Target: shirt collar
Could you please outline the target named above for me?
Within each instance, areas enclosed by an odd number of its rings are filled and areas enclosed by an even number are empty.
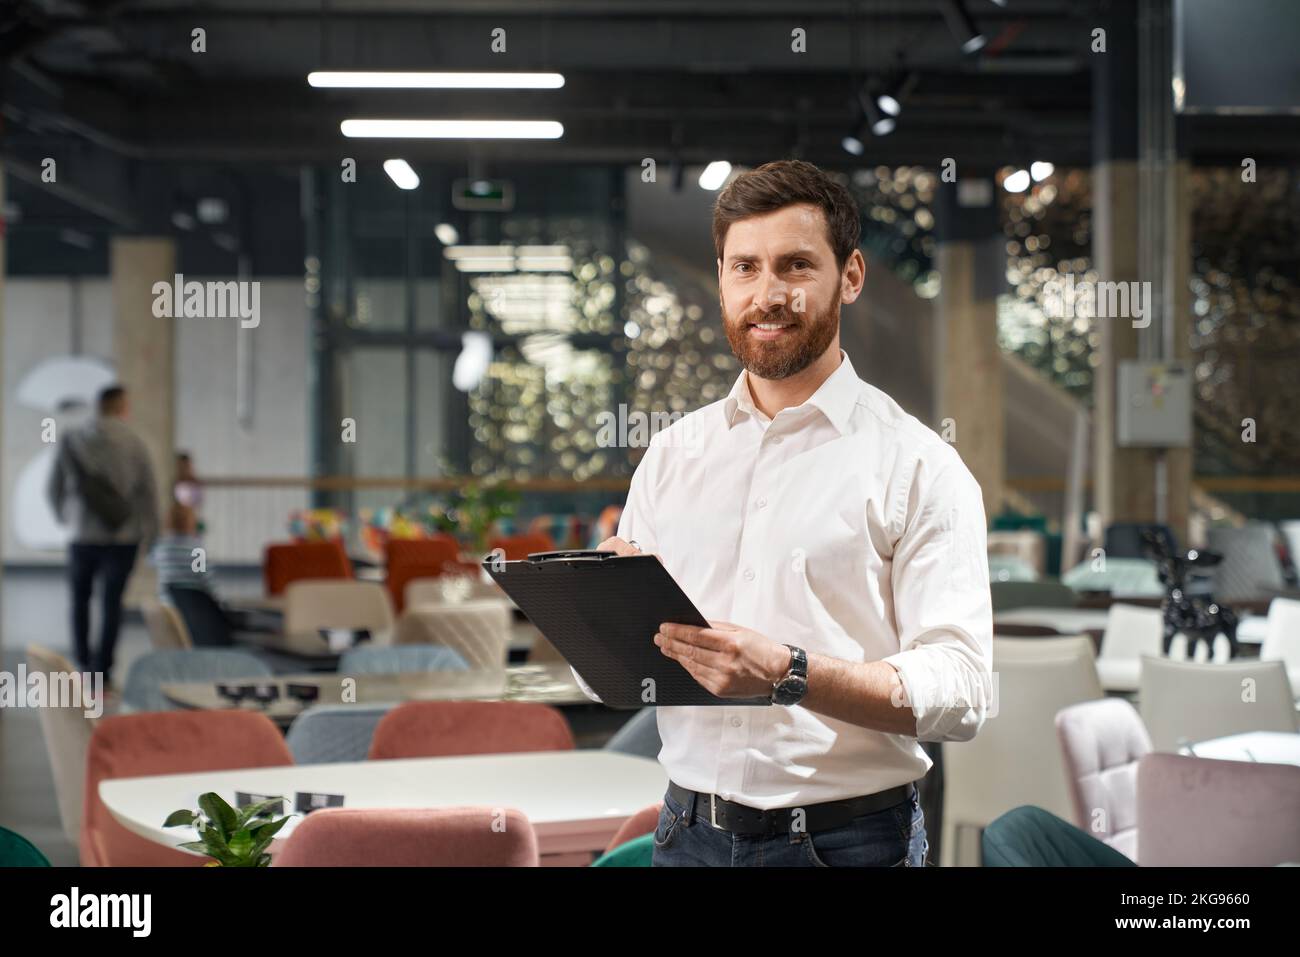
[[[847,432],[851,414],[857,403],[859,392],[859,381],[849,358],[845,352],[840,350],[841,362],[835,370],[802,405],[794,408],[812,407],[820,411],[841,435]],[[749,372],[742,370],[724,402],[723,409],[728,429],[734,425],[740,412],[759,418],[766,417],[754,405],[748,379]]]

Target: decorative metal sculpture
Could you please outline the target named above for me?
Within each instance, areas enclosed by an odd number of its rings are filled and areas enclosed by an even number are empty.
[[[1174,552],[1169,541],[1156,530],[1148,528],[1141,534],[1147,553],[1157,563],[1159,577],[1166,590],[1162,605],[1164,623],[1163,652],[1168,655],[1173,637],[1181,632],[1187,639],[1187,659],[1194,659],[1197,644],[1204,641],[1207,649],[1207,660],[1212,659],[1214,639],[1221,633],[1228,638],[1231,659],[1237,657],[1239,647],[1236,635],[1238,620],[1236,613],[1229,607],[1218,604],[1210,594],[1188,594],[1188,573],[1211,568],[1222,561],[1222,554],[1194,549],[1183,555]]]

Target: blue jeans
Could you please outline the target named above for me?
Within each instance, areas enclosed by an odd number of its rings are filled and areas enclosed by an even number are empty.
[[[857,817],[844,825],[811,833],[795,832],[765,836],[728,833],[710,825],[708,803],[697,799],[694,815],[687,815],[687,808],[666,794],[654,836],[653,866],[802,866],[825,867],[880,866],[918,867],[927,864],[928,844],[919,799],[914,787],[911,798],[885,809]]]

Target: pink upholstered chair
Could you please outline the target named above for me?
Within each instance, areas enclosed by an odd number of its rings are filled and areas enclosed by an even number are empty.
[[[326,867],[397,866],[423,867],[440,866],[532,867],[539,864],[538,846],[532,824],[520,810],[485,807],[451,807],[431,809],[388,809],[332,808],[313,812],[298,824],[273,857],[273,866]]]
[[[117,823],[98,796],[99,781],[113,778],[286,765],[294,763],[281,733],[266,715],[240,711],[142,712],[108,718],[97,724],[88,746],[83,817],[80,838],[80,858],[82,866],[198,866],[207,862],[207,858],[168,848],[133,834]]]
[[[390,711],[376,727],[368,755],[369,759],[387,759],[539,751],[571,750],[576,746],[568,722],[559,710],[547,705],[519,702],[417,701],[403,703]]]
[[[662,801],[641,809],[626,820],[611,840],[605,850],[606,853],[635,838],[654,831],[657,826],[662,806]]]
[[[1137,856],[1137,762],[1152,750],[1151,740],[1138,712],[1128,701],[1118,698],[1105,698],[1072,705],[1059,711],[1054,720],[1062,750],[1075,825],[1134,860]]]
[[[1300,862],[1300,766],[1273,763],[1228,761],[1154,752],[1141,759],[1138,770],[1138,855],[1142,866],[1265,866]]]

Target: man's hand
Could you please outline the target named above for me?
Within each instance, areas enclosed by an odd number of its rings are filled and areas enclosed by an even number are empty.
[[[606,539],[597,546],[597,550],[604,551],[614,551],[620,556],[629,556],[641,553],[639,547],[616,536]]]
[[[717,696],[727,698],[769,697],[775,683],[788,672],[791,655],[789,648],[754,631],[724,622],[711,622],[709,628],[673,623],[662,623],[654,641],[664,654],[680,663],[698,683]]]

